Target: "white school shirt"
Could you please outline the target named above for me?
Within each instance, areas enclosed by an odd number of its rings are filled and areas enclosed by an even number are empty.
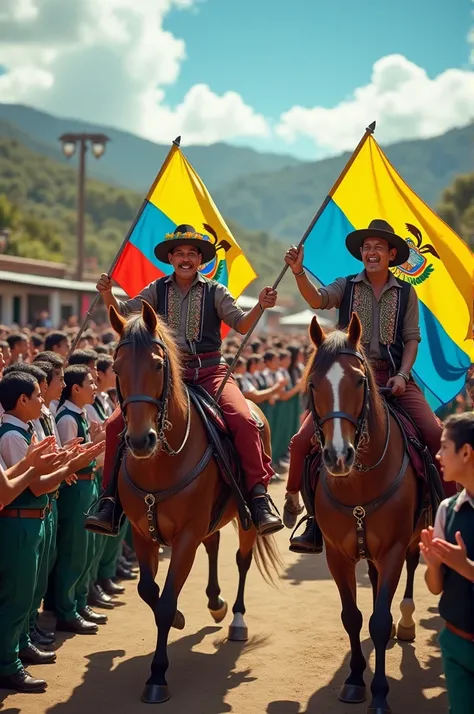
[[[61,449],[62,445],[55,418],[49,408],[44,404],[42,406],[42,412],[47,421],[51,424],[51,427],[57,444]]]
[[[445,532],[447,513],[448,504],[451,499],[447,498],[442,501],[439,506],[436,514],[434,528],[434,537],[445,540]],[[463,489],[458,495],[453,509],[458,512],[464,503],[469,503],[474,511],[474,497],[469,495],[466,489]]]
[[[78,432],[77,423],[73,417],[69,415],[64,415],[57,423],[57,428],[62,445],[63,444],[78,436]],[[82,415],[87,419],[86,411],[78,407],[67,399],[56,414],[56,419],[63,410],[65,408]],[[90,441],[90,436],[86,437],[86,441]]]
[[[16,431],[9,431],[0,438],[0,453],[6,467],[9,468],[17,463],[25,457],[28,449],[28,444],[22,434]],[[4,414],[2,418],[2,423],[15,425],[27,431],[33,431],[33,425],[24,422],[12,415],[8,414]]]
[[[92,404],[86,404],[85,409],[86,417],[89,424],[94,423],[103,424],[103,421]],[[104,464],[105,454],[101,452],[96,458],[96,464],[97,468],[102,468]]]

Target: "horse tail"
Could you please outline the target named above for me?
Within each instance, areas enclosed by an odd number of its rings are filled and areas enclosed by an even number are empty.
[[[261,537],[257,537],[252,550],[256,565],[261,575],[266,582],[271,585],[276,586],[276,582],[280,579],[282,571],[284,570],[284,564],[281,558],[277,543],[274,536],[265,536]]]

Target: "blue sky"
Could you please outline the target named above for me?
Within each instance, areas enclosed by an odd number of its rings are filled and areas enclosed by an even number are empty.
[[[89,0],[7,0],[0,19],[0,65],[6,69],[0,79],[0,101],[21,102],[55,113],[117,126],[164,143],[180,131],[189,143],[210,143],[217,140],[308,157],[330,155],[351,147],[368,121],[379,120],[379,138],[386,142],[433,135],[464,124],[474,116],[474,86],[468,34],[474,24],[472,0],[381,0],[367,4],[351,0],[186,0],[108,0],[107,4]]]

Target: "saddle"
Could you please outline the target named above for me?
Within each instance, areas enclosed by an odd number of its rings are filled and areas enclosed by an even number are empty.
[[[422,514],[426,514],[427,524],[434,522],[434,518],[440,502],[445,498],[440,476],[428,449],[422,442],[419,430],[411,418],[401,406],[391,399],[387,399],[386,403],[390,414],[400,427],[404,440],[406,451],[418,481],[418,507],[415,516],[414,528],[418,522]],[[314,518],[314,497],[322,465],[321,452],[319,447],[314,447],[310,455],[306,457],[303,474],[302,491],[302,497],[308,514]]]

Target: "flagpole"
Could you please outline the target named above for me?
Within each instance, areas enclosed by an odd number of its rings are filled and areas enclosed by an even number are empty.
[[[303,246],[321,215],[344,178],[367,140],[374,133],[376,126],[375,120],[367,127],[363,136],[337,179],[327,195],[301,239],[297,247],[298,251]],[[225,385],[233,371],[243,350],[248,342],[263,314],[262,310],[251,327],[244,337],[236,354],[232,362],[229,366],[225,376],[215,396],[215,401],[218,402],[222,394]],[[290,265],[285,264],[279,275],[273,285],[271,290],[276,290]]]
[[[111,264],[107,274],[110,277],[114,270],[144,210],[148,203],[149,198],[152,194],[160,180],[175,151],[180,148],[181,136],[179,136],[173,141],[169,152],[165,159],[159,172],[142,203],[116,255]],[[67,362],[69,358],[76,348],[86,327],[89,322],[96,307],[101,297],[101,293],[97,292],[85,316],[81,326],[70,348],[66,361]]]

